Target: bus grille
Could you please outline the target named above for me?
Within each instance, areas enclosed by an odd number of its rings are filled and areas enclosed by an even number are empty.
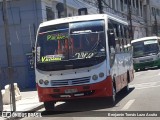
[[[90,77],[85,77],[81,78],[71,79],[57,80],[51,80],[51,86],[69,86],[76,85],[85,84],[90,82]]]

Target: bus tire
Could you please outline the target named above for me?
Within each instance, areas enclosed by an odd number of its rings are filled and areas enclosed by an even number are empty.
[[[124,88],[125,93],[128,93],[129,91],[129,87],[130,79],[130,75],[128,71],[127,73],[127,84]]]
[[[140,71],[145,71],[145,68],[141,68]]]
[[[47,102],[44,102],[44,107],[46,111],[53,111],[55,107],[55,103],[51,101]]]
[[[129,92],[129,85],[127,84],[128,85],[124,87],[124,92],[127,93]]]
[[[113,107],[116,103],[116,90],[114,86],[113,87],[113,93],[111,97],[110,98],[111,104]]]

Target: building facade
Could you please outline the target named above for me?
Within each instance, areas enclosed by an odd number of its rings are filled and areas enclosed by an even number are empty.
[[[149,36],[154,35],[160,36],[160,10],[159,5],[160,7],[160,1],[158,0],[149,0],[151,1],[148,0],[147,3],[147,8],[148,6],[147,12],[151,13],[146,15],[147,16],[148,30],[148,34]]]
[[[64,0],[8,0],[7,3],[8,16],[10,33],[9,32],[11,42],[12,52],[12,60],[14,71],[14,82],[18,83],[18,85],[21,89],[30,88],[35,88],[35,81],[34,70],[30,64],[31,60],[31,52],[35,42],[37,29],[40,23],[49,20],[64,17],[66,13],[64,9],[63,4]],[[103,12],[114,16],[119,17],[129,22],[128,15],[128,5],[131,5],[131,10],[133,34],[134,39],[143,37],[147,35],[155,35],[155,25],[156,27],[155,21],[157,21],[157,25],[159,26],[160,12],[158,6],[160,0],[131,0],[130,4],[127,0],[101,0],[105,2],[103,2]],[[8,76],[7,71],[7,59],[6,46],[4,32],[3,12],[2,9],[3,6],[2,1],[4,0],[0,0],[0,49],[1,53],[0,62],[0,84],[3,89],[6,84],[9,84]],[[67,10],[67,16],[74,16],[79,15],[79,10],[86,8],[88,14],[94,14],[99,13],[97,4],[97,0],[66,0]],[[157,31],[159,31],[158,29],[159,27],[157,27]]]
[[[104,1],[103,4],[103,9],[104,13],[110,14],[116,16],[116,17],[120,17],[122,18],[130,24],[131,24],[132,26],[133,35],[133,39],[140,38],[146,36],[147,25],[145,20],[144,13],[144,9],[145,9],[144,7],[146,3],[145,4],[144,0],[102,0]],[[129,9],[131,12],[130,11],[131,16],[131,23],[130,23],[129,16]],[[89,2],[88,3],[92,1],[93,0],[83,0],[85,1]],[[130,10],[129,8],[130,6]]]
[[[45,21],[62,17],[65,17],[64,12],[63,4],[63,0],[7,0],[8,21],[9,25],[9,30],[11,32],[7,34],[10,36],[11,45],[12,57],[11,55],[12,61],[12,66],[14,69],[13,75],[13,79],[15,83],[18,83],[18,86],[22,89],[31,88],[35,88],[35,78],[33,66],[30,65],[32,59],[31,52],[35,42],[37,29],[40,23]],[[8,67],[7,62],[7,53],[5,37],[4,30],[3,7],[3,0],[0,0],[0,49],[1,53],[0,62],[0,83],[1,89],[3,89],[5,85],[9,84],[7,68]],[[97,9],[92,6],[85,3],[84,5],[83,1],[71,0],[67,0],[67,16],[73,16],[78,15],[78,9],[81,8],[90,8],[87,10],[91,13],[96,13]]]
[[[41,10],[42,12],[41,6],[41,2],[38,0],[8,0],[7,5],[8,17],[9,29],[10,33],[7,34],[10,36],[12,56],[12,66],[14,69],[13,79],[15,83],[18,83],[19,88],[26,88],[35,87],[34,72],[33,68],[31,68],[29,64],[30,60],[30,55],[27,53],[31,53],[32,48],[34,45],[37,28],[42,19]],[[3,10],[2,9],[3,7],[2,0],[0,2],[0,49],[1,53],[0,62],[0,84],[2,89],[3,89],[5,85],[11,83],[8,79],[8,75],[7,68],[8,67],[7,63],[7,59],[6,44],[4,30]]]

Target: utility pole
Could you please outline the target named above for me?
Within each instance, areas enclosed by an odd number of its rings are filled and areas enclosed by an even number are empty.
[[[104,13],[103,10],[102,0],[97,0],[98,4],[99,13],[101,14]]]
[[[10,87],[11,99],[10,103],[11,101],[13,110],[10,111],[16,111],[16,107],[15,94],[14,87],[13,74],[12,59],[11,51],[11,47],[10,34],[8,24],[7,8],[7,1],[5,0],[3,0],[3,18],[5,35],[6,49],[7,55],[8,71],[8,78],[10,82]]]
[[[133,35],[132,22],[132,13],[131,0],[128,0],[128,4],[127,2],[128,8],[128,18],[130,25],[130,35],[132,41],[133,39]]]
[[[67,16],[67,7],[66,0],[63,0],[64,6],[64,14],[66,18]]]

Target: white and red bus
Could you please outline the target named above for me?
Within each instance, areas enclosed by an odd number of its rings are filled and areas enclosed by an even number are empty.
[[[76,16],[72,17],[64,18],[48,21],[40,24],[37,34],[37,38],[35,48],[36,48],[35,67],[36,81],[38,94],[40,102],[44,102],[44,106],[46,110],[53,110],[55,102],[60,101],[65,101],[77,99],[91,98],[110,97],[114,104],[116,93],[124,88],[128,91],[128,85],[133,79],[134,74],[133,70],[132,53],[130,47],[130,41],[128,33],[128,28],[127,23],[119,19],[109,16],[105,14],[95,14],[93,15]]]

